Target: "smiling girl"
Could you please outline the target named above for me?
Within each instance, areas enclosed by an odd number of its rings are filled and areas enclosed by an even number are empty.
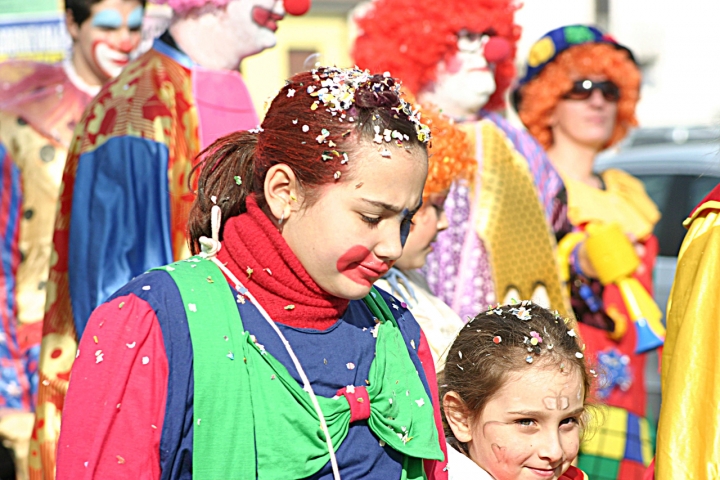
[[[517,480],[524,479],[583,479],[585,474],[571,465],[578,453],[589,389],[592,380],[574,330],[568,328],[567,321],[546,309],[527,301],[520,304],[499,306],[478,315],[461,330],[449,352],[441,388],[446,429],[449,440],[449,478],[457,480],[472,479]]]
[[[67,397],[59,446],[58,478],[176,478],[237,479],[274,478],[353,479],[446,478],[434,371],[426,340],[411,314],[390,296],[376,291],[371,286],[400,256],[414,213],[420,208],[427,167],[428,132],[391,77],[350,69],[323,68],[294,76],[274,99],[259,130],[231,134],[208,147],[199,166],[198,193],[189,221],[190,246],[199,255],[140,275],[94,311],[80,344]]]

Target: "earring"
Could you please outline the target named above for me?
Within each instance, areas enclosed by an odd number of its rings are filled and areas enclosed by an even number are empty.
[[[278,225],[281,226],[284,220],[284,211],[283,211],[279,220]]]

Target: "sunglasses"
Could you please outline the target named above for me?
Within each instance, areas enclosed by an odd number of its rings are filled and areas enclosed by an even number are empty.
[[[618,86],[611,81],[607,81],[595,82],[589,79],[583,79],[574,82],[570,91],[563,96],[564,99],[577,100],[584,100],[589,98],[595,89],[600,90],[605,100],[609,102],[617,102],[620,98],[620,91]]]

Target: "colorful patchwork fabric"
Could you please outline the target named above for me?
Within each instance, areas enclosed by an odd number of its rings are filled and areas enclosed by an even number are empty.
[[[104,87],[88,108],[71,147],[63,175],[63,185],[53,239],[53,262],[48,282],[48,306],[43,326],[43,342],[40,361],[40,387],[37,416],[31,451],[31,476],[35,479],[53,477],[61,411],[76,350],[77,342],[93,309],[127,281],[146,270],[189,255],[185,240],[186,221],[193,198],[187,182],[192,163],[200,148],[198,114],[193,92],[192,63],[188,57],[163,42],[156,41],[153,49],[126,67],[120,75]],[[249,128],[254,125],[236,125],[237,129]]]
[[[587,473],[588,477],[594,480],[634,480],[641,479],[653,456],[653,439],[651,435],[652,429],[648,420],[637,416],[623,409],[614,407],[602,407],[603,424],[590,426],[590,431],[594,433],[582,443],[580,454],[578,458],[578,467]]]

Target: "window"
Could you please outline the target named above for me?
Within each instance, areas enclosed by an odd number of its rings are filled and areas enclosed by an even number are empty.
[[[648,194],[657,205],[662,214],[662,218],[655,227],[654,233],[658,238],[660,246],[660,251],[659,255],[676,257],[678,253],[686,232],[682,224],[698,203],[720,182],[720,178],[709,176],[679,175],[636,175],[644,184]]]

